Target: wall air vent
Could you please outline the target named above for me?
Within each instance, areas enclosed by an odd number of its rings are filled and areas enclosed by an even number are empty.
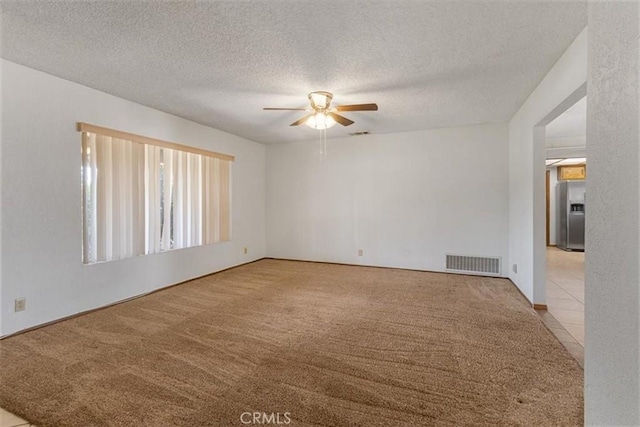
[[[501,257],[482,257],[472,256],[454,255],[446,254],[446,270],[456,272],[471,274],[497,276],[501,275]]]
[[[371,133],[368,131],[359,131],[355,132],[349,134],[352,136],[368,135]]]

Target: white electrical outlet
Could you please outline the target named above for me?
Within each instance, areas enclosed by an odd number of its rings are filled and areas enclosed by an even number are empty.
[[[14,300],[14,311],[17,312],[23,311],[26,310],[26,298],[19,298]]]
[[[517,264],[513,264],[512,268],[514,273],[518,273],[518,266]]]
[[[358,251],[358,256],[363,256],[363,251],[364,250],[360,249]]]
[[[244,247],[244,254],[247,254],[248,252],[248,251],[247,247]]]

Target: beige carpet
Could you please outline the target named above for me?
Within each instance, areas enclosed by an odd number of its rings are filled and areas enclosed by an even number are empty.
[[[263,260],[194,281],[126,303],[0,341],[0,406],[41,426],[240,426],[243,412],[267,413],[260,421],[291,420],[289,425],[356,426],[473,425],[583,425],[583,371],[547,329],[509,281],[502,279],[275,260]]]

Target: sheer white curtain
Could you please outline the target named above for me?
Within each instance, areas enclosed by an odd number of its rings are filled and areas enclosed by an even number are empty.
[[[190,235],[188,228],[189,211],[188,213],[189,200],[187,198],[188,193],[187,178],[188,165],[187,158],[188,153],[181,151],[171,150],[171,154],[173,158],[174,178],[175,198],[174,202],[173,223],[172,225],[174,233],[174,248],[181,248],[188,247],[187,241]]]
[[[145,160],[144,145],[130,141],[86,132],[83,136],[83,204],[84,234],[84,261],[90,263],[128,258],[144,253],[144,225],[145,211],[142,203],[145,185],[143,173]]]
[[[82,154],[84,243],[83,248],[84,263],[91,263],[129,258],[134,256],[231,240],[230,212],[231,184],[230,178],[231,161],[212,156],[87,132],[83,132]]]
[[[219,164],[218,175],[214,180],[214,182],[218,182],[220,194],[220,199],[218,203],[219,209],[219,216],[218,221],[220,232],[219,239],[215,241],[227,241],[231,239],[231,172],[232,162],[220,159],[215,159]]]
[[[173,177],[172,191],[173,197],[173,220],[172,227],[174,235],[173,248],[182,248],[230,240],[230,162],[222,159],[176,150],[164,149],[165,158],[172,157]],[[165,161],[165,172],[168,165]]]
[[[217,171],[218,165],[215,158],[207,157],[204,160],[203,174],[204,172],[203,187],[203,217],[206,219],[203,222],[203,238],[205,244],[214,243],[218,240],[219,234],[218,222],[214,220],[219,216],[219,193],[214,181]]]
[[[231,162],[216,158],[205,158],[204,168],[205,172],[203,198],[204,196],[203,213],[204,222],[203,225],[203,232],[204,244],[207,244],[230,240],[230,172]]]
[[[198,245],[195,238],[198,232],[198,227],[200,220],[197,209],[199,200],[195,191],[198,174],[199,169],[197,165],[200,156],[196,154],[175,150],[171,150],[174,161],[176,196],[176,201],[174,209],[174,221],[173,225],[176,232],[176,239],[174,243],[174,248],[183,248]]]
[[[160,179],[161,169],[161,152],[162,148],[154,145],[144,145],[145,155],[145,163],[144,167],[145,173],[145,215],[146,219],[145,230],[145,253],[150,254],[160,252],[161,234],[161,214],[160,210],[161,196],[161,183]]]
[[[162,156],[162,178],[161,182],[162,192],[162,207],[161,211],[162,219],[161,236],[160,247],[162,251],[173,249],[172,239],[173,221],[172,214],[174,195],[174,183],[173,156],[170,149],[163,149]]]

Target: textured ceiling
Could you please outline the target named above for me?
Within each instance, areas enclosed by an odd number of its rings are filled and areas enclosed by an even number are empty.
[[[562,138],[573,138],[586,136],[587,97],[584,97],[546,126],[546,135],[547,139]]]
[[[302,113],[262,111],[265,106],[307,107],[306,94],[316,89],[334,92],[334,104],[378,102],[380,111],[344,113],[357,123],[345,129],[338,125],[328,131],[327,137],[340,137],[359,130],[384,133],[491,122],[507,122],[580,31],[586,26],[586,4],[582,2],[482,1],[253,1],[212,2],[84,2],[38,1],[2,3],[2,57],[15,62],[259,142],[270,143],[317,138],[317,132],[305,126],[289,127]]]

